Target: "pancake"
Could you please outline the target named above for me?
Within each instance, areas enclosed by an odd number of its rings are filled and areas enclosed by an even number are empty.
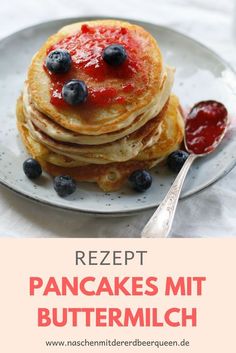
[[[59,155],[50,150],[42,144],[36,141],[31,135],[26,123],[26,120],[24,114],[22,101],[22,97],[20,96],[17,101],[16,110],[17,121],[17,125],[22,141],[30,155],[34,158],[38,160],[43,167],[45,160],[59,166],[67,167],[75,167],[84,165],[88,164],[86,163],[75,161],[71,158],[66,157],[62,155]]]
[[[156,41],[149,33],[139,26],[121,21],[111,20],[94,21],[77,23],[64,27],[57,33],[51,36],[33,58],[28,73],[29,90],[36,108],[38,110],[60,125],[69,130],[86,135],[99,135],[121,130],[132,125],[137,117],[153,107],[156,103],[166,77],[162,56]],[[94,97],[94,92],[105,90],[104,92],[117,92],[118,98],[122,98],[122,104],[118,104],[117,98],[107,106],[100,106],[96,104],[82,104],[76,107],[57,107],[51,103],[51,77],[43,68],[47,52],[57,48],[66,48],[70,53],[77,69],[70,71],[63,80],[65,82],[72,78],[78,78],[86,82],[92,101]],[[114,70],[105,65],[101,58],[101,53],[104,48],[114,42],[125,46],[128,54],[128,59],[126,65],[122,70]],[[134,87],[132,91],[128,93],[126,87]],[[86,62],[88,56],[90,63]],[[102,78],[98,76],[103,73]],[[124,88],[120,94],[121,87]]]
[[[138,130],[127,136],[121,139],[111,143],[96,146],[82,145],[71,143],[60,142],[53,139],[34,126],[32,122],[26,118],[27,125],[33,137],[39,142],[40,142],[50,149],[64,155],[81,161],[99,164],[104,164],[113,161],[125,161],[134,158],[141,151],[148,146],[150,146],[158,141],[161,131],[162,120],[167,109],[168,103],[166,104],[160,113]]]
[[[75,161],[71,158],[67,158],[51,151],[42,144],[36,141],[31,135],[27,127],[23,110],[22,99],[18,99],[17,112],[18,127],[25,145],[32,156],[37,159],[46,171],[53,176],[60,175],[69,175],[79,181],[96,182],[103,191],[114,191],[120,189],[128,177],[134,170],[141,169],[150,169],[162,161],[173,151],[179,148],[183,138],[183,121],[178,98],[172,94],[169,101],[168,108],[163,119],[163,128],[157,143],[145,149],[133,159],[125,162],[120,162],[104,164],[88,164]]]
[[[175,95],[171,95],[170,101],[167,112],[162,124],[162,132],[158,142],[140,152],[136,158],[138,160],[149,160],[159,158],[163,158],[163,156],[167,157],[171,153],[179,148],[182,141],[183,141],[184,129],[184,121],[182,113],[182,110],[180,105],[179,100]]]
[[[29,68],[23,91],[17,102],[17,125],[24,144],[31,156],[38,160],[44,170],[53,176],[62,175],[69,175],[78,181],[95,182],[103,191],[112,191],[119,190],[132,172],[138,169],[150,169],[163,161],[173,151],[179,148],[182,142],[184,128],[179,99],[171,93],[174,80],[174,69],[164,64],[161,52],[155,39],[143,28],[126,22],[114,20],[100,20],[77,23],[66,26],[50,37],[34,56]],[[62,98],[62,89],[66,83],[73,79],[83,80],[88,93],[87,98],[77,105],[71,105]],[[70,54],[71,60],[67,73],[51,73],[46,66],[47,55],[54,49],[65,49]],[[112,44],[121,45],[127,54],[123,63],[116,66],[108,64],[103,56],[103,50]]]
[[[34,124],[38,128],[47,135],[56,140],[64,142],[77,143],[77,144],[96,145],[103,144],[115,141],[124,137],[140,128],[155,116],[159,114],[167,102],[170,95],[174,79],[174,69],[168,66],[166,68],[166,75],[156,101],[152,108],[148,109],[143,113],[136,117],[132,124],[120,130],[106,134],[97,135],[82,135],[64,128],[64,127],[55,122],[47,116],[36,109],[29,91],[29,86],[27,82],[24,86],[23,94],[24,106],[24,115],[31,120]]]

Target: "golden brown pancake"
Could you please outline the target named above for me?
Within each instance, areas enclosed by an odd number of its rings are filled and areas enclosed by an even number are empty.
[[[134,158],[141,151],[148,146],[157,142],[161,132],[161,125],[168,105],[168,101],[161,112],[155,117],[149,121],[142,127],[138,130],[121,139],[114,142],[98,146],[82,145],[54,140],[39,129],[29,120],[27,120],[27,124],[32,136],[38,141],[50,149],[58,153],[75,159],[81,161],[98,164],[105,164],[114,161],[125,161]]]
[[[160,91],[166,78],[166,74],[163,65],[162,55],[156,41],[149,33],[139,26],[124,22],[113,20],[100,20],[73,24],[65,27],[57,33],[51,36],[39,51],[34,56],[28,72],[28,81],[30,93],[33,101],[37,109],[65,128],[81,134],[90,135],[99,135],[120,130],[131,125],[138,116],[154,105]],[[75,38],[76,45],[82,46],[73,51],[72,59],[82,56],[81,51],[85,50],[87,45],[86,39],[89,34],[83,32],[87,25],[90,31],[105,28],[109,28],[103,35],[103,46],[110,43],[113,40],[122,44],[128,44],[127,52],[133,63],[135,61],[137,67],[134,75],[128,78],[123,75],[119,77],[119,67],[117,70],[117,74],[105,75],[102,80],[96,80],[86,68],[78,68],[74,71],[69,73],[65,80],[66,81],[72,78],[78,78],[85,81],[90,91],[101,89],[112,89],[120,92],[121,88],[127,85],[134,85],[134,91],[128,92],[122,91],[121,97],[125,99],[125,103],[119,104],[115,101],[111,104],[101,107],[95,104],[82,104],[76,108],[68,106],[61,108],[55,107],[51,102],[51,97],[50,93],[51,83],[49,75],[43,68],[48,51],[55,48],[68,48],[65,43],[69,36]],[[100,52],[100,57],[102,48],[98,45]],[[92,37],[95,34],[91,34],[88,40]],[[113,29],[116,35],[113,35]]]
[[[17,109],[18,127],[25,145],[32,156],[38,160],[46,171],[53,176],[60,175],[69,175],[79,181],[96,182],[103,191],[114,191],[119,189],[123,184],[127,178],[134,170],[141,169],[150,169],[159,163],[169,155],[173,151],[179,148],[183,138],[183,121],[178,100],[176,96],[172,95],[169,102],[167,111],[165,112],[163,120],[163,128],[157,144],[143,150],[135,159],[124,162],[111,163],[105,164],[93,164],[77,163],[71,158],[59,155],[50,150],[32,137],[25,123],[25,119],[22,104],[22,99],[18,99]]]
[[[174,78],[174,69],[165,65],[158,45],[154,38],[143,28],[126,22],[113,20],[100,20],[77,23],[64,27],[49,38],[34,56],[30,65],[22,94],[17,103],[17,124],[24,144],[31,155],[38,160],[44,170],[53,176],[68,175],[79,181],[95,182],[103,191],[114,191],[120,189],[130,174],[137,169],[150,169],[162,161],[173,151],[179,147],[183,139],[183,121],[178,98],[171,94]],[[88,90],[87,100],[75,106],[70,105],[62,98],[62,86],[71,79],[83,80]],[[72,61],[69,71],[65,74],[50,73],[45,65],[47,56],[53,49],[66,49],[70,54]],[[121,44],[127,53],[126,61],[117,67],[107,64],[102,55],[104,49],[111,44]]]
[[[42,131],[54,139],[59,141],[90,145],[96,145],[103,144],[115,141],[130,134],[140,128],[155,116],[159,114],[167,102],[170,95],[174,77],[174,73],[172,68],[166,66],[166,78],[164,81],[155,103],[151,108],[147,109],[141,114],[136,117],[132,124],[122,129],[117,131],[99,135],[83,135],[67,129],[55,122],[50,118],[36,109],[29,91],[28,83],[25,84],[23,92],[24,108],[24,112],[27,118],[28,118]]]

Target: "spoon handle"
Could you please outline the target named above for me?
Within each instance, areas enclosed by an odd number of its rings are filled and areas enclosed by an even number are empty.
[[[170,232],[174,217],[177,205],[182,188],[184,181],[189,169],[193,162],[198,156],[191,154],[189,156],[168,192],[166,196],[157,209],[146,225],[142,230],[141,237],[146,238],[151,238],[168,237],[169,232]]]

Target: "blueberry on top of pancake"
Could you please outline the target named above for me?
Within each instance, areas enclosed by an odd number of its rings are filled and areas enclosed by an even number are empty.
[[[46,66],[50,73],[59,74],[65,73],[69,71],[71,67],[71,61],[72,63],[71,57],[68,51],[66,50],[61,49],[57,49],[50,52],[47,57],[45,63]]]
[[[108,46],[103,50],[102,55],[103,60],[108,64],[112,66],[119,66],[123,64],[127,59],[127,54],[126,50],[124,46],[119,44],[112,44]]]

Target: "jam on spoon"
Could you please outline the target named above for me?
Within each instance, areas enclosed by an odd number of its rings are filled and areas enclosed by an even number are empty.
[[[185,147],[190,154],[167,194],[166,196],[146,225],[141,233],[142,237],[167,237],[171,229],[177,205],[184,181],[188,171],[193,162],[197,157],[204,156],[214,151],[222,140],[226,132],[228,124],[228,114],[224,104],[211,100],[198,103],[193,107],[187,117],[185,127]]]
[[[228,123],[228,112],[223,104],[215,101],[210,100],[208,101],[200,102],[193,107],[188,115],[186,120],[185,133],[185,144],[188,152],[198,155],[212,152],[217,146],[220,141],[223,137]]]

